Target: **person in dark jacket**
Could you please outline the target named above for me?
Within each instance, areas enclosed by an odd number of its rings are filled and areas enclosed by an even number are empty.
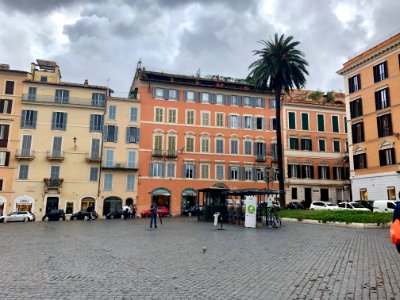
[[[88,221],[92,220],[93,218],[92,214],[94,209],[91,203],[87,208],[87,213]]]
[[[393,213],[393,222],[395,222],[395,220],[399,220],[400,222],[400,202],[397,202]],[[399,254],[400,252],[400,244],[396,244],[396,247]]]
[[[156,202],[154,201],[151,206],[151,215],[150,213],[151,219],[150,224],[150,228],[151,230],[152,226],[154,220],[154,225],[156,229],[157,227],[157,213],[158,207]]]

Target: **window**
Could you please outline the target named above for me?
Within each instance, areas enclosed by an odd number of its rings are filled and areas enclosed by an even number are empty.
[[[223,165],[216,165],[216,179],[219,180],[223,180],[224,178],[224,170],[225,166]]]
[[[140,128],[134,127],[127,127],[126,130],[126,143],[139,143],[140,141]]]
[[[226,103],[226,97],[225,95],[217,94],[216,97],[216,104],[218,104],[225,105]]]
[[[291,193],[291,197],[293,200],[297,200],[298,199],[297,194],[297,188],[293,187],[292,186]]]
[[[208,93],[201,93],[201,102],[204,103],[210,103],[210,94]]]
[[[28,92],[28,100],[31,101],[36,101],[36,96],[37,88],[35,87],[29,87]]]
[[[368,200],[368,196],[367,189],[360,189],[360,200]]]
[[[51,166],[50,178],[52,179],[56,179],[60,178],[60,166],[56,166],[55,165]]]
[[[333,115],[332,118],[332,128],[333,132],[334,132],[338,133],[339,131],[339,120],[338,116]]]
[[[153,93],[154,93],[153,96],[155,99],[166,99],[167,97],[167,92],[165,89],[165,93],[163,88],[154,88]]]
[[[288,177],[291,178],[301,178],[300,175],[300,165],[296,164],[288,164]]]
[[[244,143],[244,154],[247,155],[252,155],[252,141],[250,140],[245,140]]]
[[[136,151],[130,150],[129,152],[128,150],[128,155],[127,166],[128,168],[133,169],[137,167],[136,164]]]
[[[239,120],[239,116],[237,115],[229,115],[228,123],[228,127],[231,128],[238,128],[240,127]]]
[[[319,139],[318,141],[319,151],[321,152],[325,152],[326,150],[326,143],[325,139]]]
[[[105,152],[106,156],[105,167],[113,167],[114,165],[114,150],[112,149],[106,149],[106,154]]]
[[[314,177],[314,167],[311,165],[302,165],[302,178],[309,179],[313,179]]]
[[[363,122],[358,122],[360,123],[353,124],[352,127],[352,136],[353,144],[363,142],[364,140],[364,129]]]
[[[152,162],[150,168],[151,172],[150,176],[153,177],[164,177],[164,164],[161,162]]]
[[[388,78],[387,62],[385,61],[373,67],[374,82],[376,83]]]
[[[0,102],[0,113],[7,114],[11,114],[12,110],[12,100],[1,99]]]
[[[187,110],[186,113],[186,124],[191,125],[195,125],[195,111],[191,110]]]
[[[272,142],[270,148],[271,146],[271,150],[270,155],[273,159],[277,160],[277,146],[276,142]]]
[[[312,151],[312,140],[309,138],[301,138],[301,150]]]
[[[75,203],[71,202],[67,202],[66,204],[66,208],[65,213],[68,214],[72,214],[73,212],[73,204]]]
[[[256,97],[255,99],[254,97],[254,101],[255,107],[265,108],[265,100],[264,98]]]
[[[270,109],[275,109],[276,107],[276,103],[275,99],[269,99],[270,107]]]
[[[295,112],[290,112],[288,113],[289,125],[289,129],[296,129],[296,117]]]
[[[104,126],[104,132],[103,137],[104,141],[109,142],[117,142],[118,140],[118,126],[112,125],[108,125]]]
[[[135,175],[131,174],[127,174],[126,179],[126,191],[134,191]]]
[[[0,147],[2,147],[6,148],[8,144],[9,129],[9,125],[1,124],[0,125]]]
[[[334,166],[333,169],[333,179],[336,180],[342,180],[343,178],[343,167]]]
[[[215,152],[219,154],[223,154],[224,152],[224,140],[222,139],[216,139],[215,144]]]
[[[210,152],[209,151],[209,147],[210,143],[209,142],[209,137],[202,137],[201,140],[201,152],[206,153]]]
[[[91,114],[90,117],[90,132],[101,132],[103,128],[103,115],[93,114]]]
[[[51,154],[52,157],[56,157],[57,158],[62,157],[62,137],[53,137],[52,153]]]
[[[201,112],[201,122],[202,126],[210,126],[210,113],[208,112]]]
[[[353,93],[361,89],[361,81],[360,74],[358,74],[348,79],[349,89],[349,93]]]
[[[99,181],[98,180],[99,168],[95,167],[90,167],[90,181],[95,182]]]
[[[387,187],[387,194],[388,198],[386,199],[390,200],[394,200],[395,202],[396,198],[396,192],[395,187]]]
[[[9,164],[9,162],[10,152],[4,151],[0,151],[0,166],[8,166]]]
[[[250,167],[245,167],[244,170],[244,180],[250,181],[254,179],[252,177],[253,171],[251,167]]]
[[[380,166],[394,165],[396,162],[394,148],[390,148],[390,149],[379,150],[379,156]]]
[[[162,150],[163,148],[163,136],[158,134],[154,135],[154,149],[157,150]]]
[[[168,123],[176,123],[177,121],[177,110],[175,109],[170,109],[169,107],[168,112]]]
[[[204,179],[208,179],[209,177],[209,164],[202,164],[200,165],[201,171],[201,178]]]
[[[347,133],[347,119],[348,118],[344,117],[344,125],[345,133]]]
[[[301,113],[302,123],[302,130],[309,130],[309,117],[308,113]]]
[[[243,119],[243,128],[246,129],[252,129],[252,117],[250,116],[244,116]]]
[[[104,179],[104,190],[107,191],[111,191],[112,189],[113,174],[105,174]]]
[[[318,166],[318,178],[321,179],[330,179],[330,173],[329,166]]]
[[[192,179],[196,178],[196,168],[195,164],[189,163],[185,163],[183,167],[184,169],[184,176],[182,177]]]
[[[167,177],[170,178],[175,178],[176,176],[176,164],[171,162],[169,163],[167,163]]]
[[[353,155],[353,159],[354,167],[355,171],[357,169],[363,169],[367,168],[367,161],[366,154],[365,153],[361,154]]]
[[[21,128],[29,128],[34,129],[36,128],[37,116],[37,111],[31,110],[22,110],[21,125],[20,123]]]
[[[179,91],[175,89],[169,89],[168,92],[168,99],[171,100],[179,100]]]
[[[194,137],[192,136],[187,136],[186,139],[186,152],[194,152]]]
[[[275,117],[271,117],[270,120],[270,130],[277,130],[277,124],[276,119]]]
[[[29,156],[31,155],[32,137],[31,135],[23,135],[22,137],[22,141],[21,154],[24,156]]]
[[[318,114],[317,117],[318,127],[318,131],[322,132],[325,131],[325,128],[324,115],[322,115]]]
[[[47,82],[48,80],[47,81],[47,76],[41,76],[40,78],[40,82]]]
[[[194,102],[196,101],[195,92],[191,91],[185,91],[184,96],[185,96],[184,100],[188,102]]]
[[[108,108],[108,118],[111,120],[116,120],[116,106],[114,105],[110,105]]]
[[[232,139],[230,142],[230,154],[238,155],[239,153],[238,144],[238,140],[236,139]]]
[[[238,180],[239,178],[239,167],[235,166],[231,166],[230,168],[229,166],[229,179],[232,180]]]
[[[19,175],[18,179],[21,180],[27,180],[28,178],[29,169],[29,165],[20,165],[19,171]]]
[[[383,115],[377,117],[377,123],[378,133],[378,137],[383,137],[392,135],[393,131],[392,132],[392,128],[391,113]]]
[[[359,117],[363,115],[362,103],[362,99],[360,98],[357,99],[350,102],[350,114],[352,119],[355,118]]]
[[[242,97],[243,106],[246,106],[250,107],[251,105],[251,98],[247,96],[243,96],[245,97]]]
[[[137,122],[138,120],[138,109],[135,107],[131,107],[130,114],[130,121],[133,122]]]
[[[56,89],[55,100],[56,103],[69,103],[69,90]]]
[[[255,142],[254,145],[254,151],[256,156],[259,157],[264,157],[265,159],[266,153],[266,143],[262,142]]]
[[[5,94],[12,95],[14,94],[14,83],[15,85],[14,81],[6,81],[5,92]]]
[[[334,140],[333,143],[333,148],[334,152],[340,152],[340,140]]]
[[[384,109],[390,106],[390,99],[389,88],[385,88],[375,92],[375,100],[376,110],[379,110]]]
[[[239,106],[240,104],[240,97],[239,97],[235,95],[230,95],[229,97],[229,101],[230,105]]]
[[[169,135],[167,138],[168,145],[167,148],[169,151],[175,151],[176,149],[176,136],[174,135]]]
[[[92,103],[91,101],[92,106],[105,106],[106,102],[106,99],[105,94],[99,93],[92,93]]]
[[[263,117],[255,117],[255,129],[260,130],[264,130],[266,129],[265,122],[265,118]]]
[[[67,113],[63,112],[53,112],[52,121],[52,125],[51,129],[54,130],[66,130],[67,118]]]
[[[292,150],[299,150],[299,147],[298,138],[294,137],[289,137],[289,149]]]
[[[256,168],[256,180],[259,181],[263,181],[264,179],[264,169],[262,168]]]
[[[215,126],[220,127],[224,127],[224,113],[216,113],[216,121]]]

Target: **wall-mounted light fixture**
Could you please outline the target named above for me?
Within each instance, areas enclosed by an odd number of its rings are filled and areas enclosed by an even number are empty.
[[[73,139],[75,150],[77,146],[76,147],[77,137],[74,136]]]

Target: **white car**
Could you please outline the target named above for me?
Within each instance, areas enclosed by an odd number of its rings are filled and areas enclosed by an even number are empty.
[[[370,212],[370,210],[366,208],[362,205],[360,203],[354,202],[343,202],[338,204],[338,208],[344,210],[351,210],[362,211],[366,211]]]
[[[338,209],[338,206],[332,203],[333,202],[323,201],[313,201],[310,206],[310,210],[334,210]]]
[[[11,222],[21,221],[22,222],[34,221],[35,219],[35,217],[33,213],[26,211],[19,211],[15,212],[12,212],[5,216],[1,216],[0,219],[0,223]]]

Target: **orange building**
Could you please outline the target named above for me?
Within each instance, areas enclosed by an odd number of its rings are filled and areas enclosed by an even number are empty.
[[[350,200],[350,186],[348,166],[346,123],[344,99],[344,94],[332,93],[332,99],[328,100],[324,97],[314,100],[308,98],[309,91],[294,91],[290,96],[285,98],[282,106],[283,120],[285,187],[287,202],[294,201],[304,201],[307,208],[315,200],[338,202]]]
[[[400,34],[397,34],[344,63],[343,68],[337,72],[344,76],[345,82],[347,116],[349,132],[348,136],[349,144],[350,162],[353,200],[397,199],[397,194],[400,190],[400,182],[398,162],[400,155],[399,139],[400,135],[400,123],[395,121],[400,112],[400,72],[399,68],[400,60]]]
[[[136,94],[141,104],[141,137],[139,155],[138,212],[149,209],[152,200],[156,200],[160,206],[167,206],[173,215],[179,215],[184,207],[194,205],[197,201],[197,190],[218,185],[231,189],[254,188],[277,188],[276,173],[277,168],[273,154],[275,147],[273,143],[276,134],[273,130],[275,115],[273,96],[255,91],[251,85],[212,79],[154,72],[138,68],[130,92]]]

